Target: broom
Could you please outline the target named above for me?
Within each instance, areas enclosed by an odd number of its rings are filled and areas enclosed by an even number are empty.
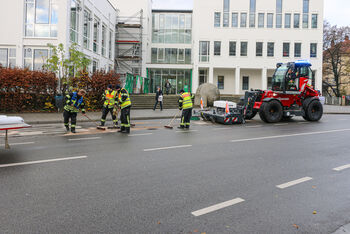
[[[180,111],[176,113],[174,117],[168,125],[164,126],[165,128],[169,129],[173,129],[173,126],[172,125],[176,118],[179,114],[181,111],[180,109]]]
[[[107,129],[104,127],[100,126],[94,121],[85,114],[84,116],[89,120],[94,123],[96,124],[98,130],[100,130],[104,131]]]

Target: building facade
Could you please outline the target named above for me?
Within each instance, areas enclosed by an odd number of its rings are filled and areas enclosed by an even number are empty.
[[[114,68],[114,51],[115,25],[117,12],[108,0],[19,0],[15,1],[8,1],[5,7],[0,8],[0,16],[2,32],[4,32],[0,38],[0,62],[4,66],[10,66],[27,67],[34,70],[41,70],[50,52],[47,44],[57,45],[62,43],[65,47],[68,55],[68,48],[72,43],[76,43],[81,51],[91,60],[90,71],[101,69],[109,70]]]
[[[267,89],[271,84],[271,80],[277,63],[284,63],[302,59],[310,60],[315,74],[315,85],[317,89],[322,89],[322,54],[323,32],[323,0],[250,0],[238,1],[222,0],[212,1],[194,0],[193,23],[193,91],[201,84],[209,82],[217,85],[222,94],[241,94],[250,89]]]

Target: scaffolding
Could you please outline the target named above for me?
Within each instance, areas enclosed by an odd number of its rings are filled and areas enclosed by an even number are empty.
[[[143,28],[143,10],[142,10],[131,16],[122,16],[118,15],[117,19],[116,30],[116,71],[120,74],[122,78],[125,82],[127,74],[131,74],[135,76],[140,76],[142,71],[142,50]]]

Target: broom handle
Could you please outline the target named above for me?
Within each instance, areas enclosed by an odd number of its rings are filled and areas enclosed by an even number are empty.
[[[169,125],[169,126],[173,124],[171,123],[173,123],[180,112],[181,110],[177,112],[172,120]]]
[[[98,126],[98,124],[90,118],[85,114],[86,115],[82,115],[84,116],[89,120],[92,122],[93,122],[97,125],[95,126]]]

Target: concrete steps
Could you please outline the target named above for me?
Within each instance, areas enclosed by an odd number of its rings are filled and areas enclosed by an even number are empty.
[[[132,109],[153,109],[155,102],[155,94],[144,95],[140,95],[135,94],[131,95],[130,96],[132,103]],[[178,100],[179,96],[177,95],[164,95],[163,98],[163,108],[166,109],[177,109],[178,107]],[[158,105],[158,110],[160,107],[158,103]]]

